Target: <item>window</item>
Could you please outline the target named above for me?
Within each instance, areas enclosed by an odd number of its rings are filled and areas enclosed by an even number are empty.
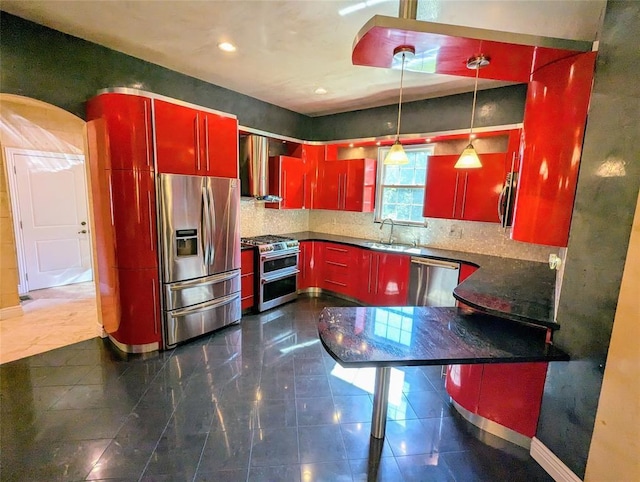
[[[423,206],[427,164],[429,156],[433,154],[434,145],[405,146],[405,151],[409,160],[409,164],[397,166],[385,166],[383,161],[390,148],[386,147],[379,149],[378,172],[378,184],[375,217],[376,222],[388,218],[402,224],[423,224]]]

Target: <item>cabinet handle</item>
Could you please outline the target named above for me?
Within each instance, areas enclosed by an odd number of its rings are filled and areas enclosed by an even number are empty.
[[[329,265],[341,267],[346,268],[349,266],[347,264],[331,261],[324,261]]]
[[[328,246],[327,245],[326,250],[330,251],[334,251],[343,253],[347,253],[348,251],[349,250],[333,247]]]
[[[303,208],[307,207],[306,204],[306,181],[307,177],[306,172],[303,176],[302,195],[303,199],[302,200],[302,206]]]
[[[152,224],[152,206],[151,193],[147,191],[148,205],[148,217],[149,215],[148,223],[150,247],[151,251],[155,251],[155,246],[153,240],[153,236],[154,230]]]
[[[372,267],[372,254],[369,254],[369,263],[368,282],[368,293],[371,293],[371,289]]]
[[[150,151],[149,138],[148,110],[148,101],[144,99],[143,103],[144,109],[144,125],[145,131],[146,163],[147,167],[151,167]]]
[[[154,323],[154,333],[158,335],[158,326],[157,305],[157,301],[156,286],[154,281],[153,279],[151,280],[152,290],[153,303]]]
[[[207,174],[209,175],[210,169],[209,148],[209,138],[208,121],[208,117],[206,114],[204,118],[205,132],[205,158]]]
[[[286,194],[287,178],[287,172],[283,170],[282,175],[282,182],[280,187],[279,185],[279,193],[278,191],[279,196],[283,198],[283,203],[287,202],[286,201],[285,194]]]
[[[379,276],[379,271],[380,257],[378,254],[376,257],[375,255],[376,261],[376,271],[375,282],[376,280],[375,287],[375,293],[378,294],[378,290],[379,282],[378,284]]]
[[[201,162],[200,143],[199,120],[199,113],[196,113],[196,117],[194,121],[194,128],[196,144],[196,156],[197,170],[201,170]]]
[[[463,193],[463,197],[461,214],[461,218],[464,218],[464,214],[466,201],[467,190],[468,180],[468,173],[465,173],[465,181]]]
[[[452,212],[452,218],[455,218],[455,214],[457,199],[458,188],[459,172],[457,172],[456,175],[455,187],[454,192],[454,198]]]

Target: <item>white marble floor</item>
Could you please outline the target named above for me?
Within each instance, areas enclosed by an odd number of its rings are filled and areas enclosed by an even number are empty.
[[[94,282],[88,282],[28,292],[31,299],[22,302],[23,315],[0,321],[0,363],[4,363],[64,346],[98,336],[100,331],[97,314]]]

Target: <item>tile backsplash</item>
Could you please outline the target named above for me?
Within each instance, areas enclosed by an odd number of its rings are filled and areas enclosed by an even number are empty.
[[[514,241],[509,239],[508,232],[497,224],[427,218],[427,225],[419,227],[409,226],[394,226],[394,236],[395,242],[407,244],[413,243],[434,248],[441,248],[535,261],[547,262],[550,253],[558,254],[558,248]],[[263,234],[277,234],[301,231],[313,231],[375,240],[388,239],[391,225],[387,224],[380,230],[380,224],[373,222],[374,214],[323,210],[283,210],[267,209],[264,204],[244,197],[241,203],[241,235],[245,237]]]

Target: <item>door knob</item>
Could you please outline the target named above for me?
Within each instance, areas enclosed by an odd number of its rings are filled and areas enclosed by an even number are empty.
[[[80,224],[83,226],[85,226],[87,223],[84,221],[83,220]]]
[[[87,232],[87,230],[86,230],[82,229],[84,230],[78,231],[78,234],[86,234]]]

